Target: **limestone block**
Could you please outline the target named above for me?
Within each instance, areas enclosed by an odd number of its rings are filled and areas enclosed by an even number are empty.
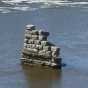
[[[51,47],[49,46],[43,46],[43,50],[50,51],[51,51]]]
[[[55,46],[51,46],[51,51],[53,52],[54,51],[59,52],[60,50],[60,48]]]
[[[37,35],[39,34],[38,30],[25,30],[25,34]]]
[[[45,56],[46,52],[45,50],[40,50],[38,53],[38,55],[43,56]]]
[[[30,44],[34,44],[34,40],[33,39],[29,39],[28,42]]]
[[[46,51],[45,54],[45,56],[51,58],[52,54],[52,52],[50,51]]]
[[[27,44],[27,48],[30,48],[35,49],[36,47],[36,45],[34,44]]]
[[[51,46],[52,56],[52,57],[56,57],[55,58],[59,56],[60,52],[60,48],[55,46]]]
[[[41,41],[41,45],[43,46],[47,46],[48,45],[48,41]]]
[[[29,32],[30,34],[34,35],[38,35],[38,33],[39,35],[38,30],[33,30]]]
[[[39,35],[39,39],[40,41],[45,40],[47,40],[47,36]]]
[[[28,44],[26,44],[26,48],[30,48],[30,45]]]
[[[39,55],[49,58],[51,58],[52,54],[52,52],[51,51],[41,50],[40,50],[38,54]]]
[[[39,45],[41,44],[40,40],[34,40],[34,44]]]
[[[24,41],[24,43],[28,43],[28,39],[25,38]]]
[[[29,30],[35,30],[35,26],[33,25],[28,24],[27,26],[26,24],[26,29]]]
[[[25,38],[30,39],[32,38],[32,35],[30,34],[25,34]]]
[[[24,48],[27,48],[27,44],[25,42],[24,44]]]
[[[36,44],[33,44],[31,45],[34,50],[36,48]]]
[[[37,49],[25,48],[21,51],[25,54],[29,54],[28,55],[34,54],[37,55],[38,51]]]
[[[33,52],[38,53],[38,50],[37,49],[27,48],[30,52]]]
[[[38,35],[33,35],[31,36],[33,40],[38,40]]]
[[[29,32],[33,30],[24,30],[26,31],[23,33],[28,34],[29,34],[31,33]]]
[[[51,65],[52,67],[58,65],[55,63],[51,63]]]
[[[59,56],[59,53],[55,51],[52,52],[52,57],[56,57],[55,58]]]
[[[43,46],[41,45],[36,45],[36,49],[39,50],[43,50]]]
[[[27,44],[27,48],[31,48],[32,47],[31,44]]]

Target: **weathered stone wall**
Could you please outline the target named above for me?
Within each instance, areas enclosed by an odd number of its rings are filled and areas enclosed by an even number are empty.
[[[40,30],[37,30],[35,26],[33,25],[26,25],[25,33],[24,38],[24,46],[22,52],[22,57],[26,59],[24,60],[30,60],[30,57],[36,57],[36,59],[33,58],[33,60],[40,60],[41,64],[43,62],[44,65],[44,62],[43,61],[49,61],[47,62],[48,64],[53,66],[53,65],[57,66],[55,65],[60,65],[61,63],[61,59],[59,58],[60,52],[60,48],[55,46],[55,45],[48,41],[47,38],[49,36],[49,32],[44,31]]]

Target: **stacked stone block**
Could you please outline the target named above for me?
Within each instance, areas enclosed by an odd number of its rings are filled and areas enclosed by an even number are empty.
[[[47,40],[48,35],[49,37],[49,32],[44,31],[40,30],[37,30],[35,26],[33,25],[26,25],[26,27],[24,39],[24,46],[22,52],[22,56],[21,60],[25,62],[25,61],[31,63],[38,63],[44,65],[53,66],[51,67],[57,66],[61,67],[61,58],[59,58],[60,52],[60,48],[57,47],[53,44]]]

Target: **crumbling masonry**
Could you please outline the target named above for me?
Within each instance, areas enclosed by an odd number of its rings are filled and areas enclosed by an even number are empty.
[[[56,67],[61,68],[61,63],[60,52],[60,48],[55,46],[55,45],[48,41],[47,38],[49,36],[49,32],[44,31],[40,30],[37,30],[35,26],[33,25],[26,25],[24,40],[24,46],[22,50],[22,56],[21,60],[23,63],[34,64],[39,64],[43,66]]]

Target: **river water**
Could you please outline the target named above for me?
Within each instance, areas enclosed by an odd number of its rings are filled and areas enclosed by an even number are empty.
[[[0,3],[0,88],[87,88],[88,86],[88,4],[87,0],[81,1],[83,0],[54,0],[56,1],[48,0],[1,0]],[[53,42],[58,46],[61,48],[61,57],[64,59],[61,61],[67,65],[61,69],[63,70],[54,70],[46,68],[38,67],[32,67],[24,65],[21,65],[20,60],[21,54],[21,50],[23,46],[24,31],[26,23],[27,24],[33,24],[37,26],[37,27],[50,32],[49,41]]]

